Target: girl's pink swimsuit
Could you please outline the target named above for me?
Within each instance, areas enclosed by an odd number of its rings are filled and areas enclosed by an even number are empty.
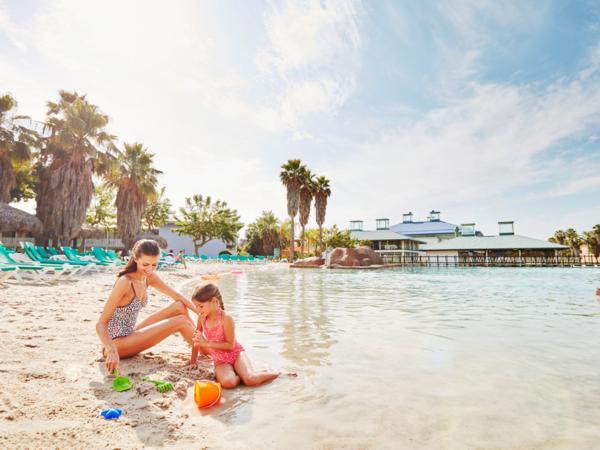
[[[236,340],[233,350],[224,350],[209,348],[208,350],[213,359],[215,366],[223,364],[234,364],[238,356],[244,349]],[[224,330],[222,322],[222,311],[221,309],[217,323],[214,327],[210,328],[206,326],[206,316],[202,322],[202,328],[205,339],[211,342],[223,343],[226,342]]]

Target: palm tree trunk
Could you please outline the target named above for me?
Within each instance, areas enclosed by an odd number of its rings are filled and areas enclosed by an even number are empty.
[[[294,261],[294,246],[295,248],[294,239],[294,217],[291,217],[290,232],[290,262],[293,263]]]
[[[322,226],[323,225],[319,224],[319,248],[321,255],[323,252],[323,245],[322,230]]]
[[[305,225],[301,225],[301,257],[304,257],[305,251]]]

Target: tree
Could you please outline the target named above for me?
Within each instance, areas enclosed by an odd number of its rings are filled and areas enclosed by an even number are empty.
[[[301,253],[304,253],[305,241],[305,228],[309,220],[311,203],[312,203],[315,187],[314,177],[309,169],[302,170],[302,184],[300,188],[299,215],[299,220],[301,228]]]
[[[115,198],[115,189],[104,184],[101,184],[95,187],[95,193],[92,199],[90,206],[87,211],[85,223],[93,228],[100,228],[107,232],[108,232],[115,227],[116,211],[114,204]]]
[[[11,111],[16,110],[17,103],[9,93],[0,97],[0,202],[9,203],[14,200],[30,199],[34,197],[33,186],[35,182],[31,165],[32,153],[31,149],[36,143],[38,136],[36,132],[24,125],[24,121],[31,120],[26,116],[11,115]]]
[[[92,176],[106,174],[117,153],[114,144],[115,137],[106,132],[109,118],[100,112],[97,106],[89,103],[84,95],[61,91],[58,103],[48,102],[48,109],[38,167],[39,185],[36,197],[36,214],[43,223],[46,237],[57,241],[66,242],[77,235],[83,223],[94,192]]]
[[[171,209],[172,205],[169,199],[165,197],[165,187],[162,187],[155,197],[155,198],[149,201],[144,212],[143,221],[144,228],[149,231],[155,230],[165,225],[169,222],[172,213]]]
[[[580,251],[580,247],[583,242],[582,238],[578,234],[573,228],[570,228],[565,231],[565,241],[564,245],[568,245],[571,249],[573,255],[578,256]]]
[[[588,246],[588,252],[596,257],[600,256],[600,224],[598,224],[593,227],[591,231],[584,232],[583,237],[583,242]]]
[[[244,225],[239,221],[240,217],[236,210],[227,207],[227,203],[219,200],[213,203],[210,195],[205,198],[201,195],[195,195],[190,198],[186,198],[185,205],[179,209],[180,216],[175,217],[176,228],[172,230],[180,235],[188,235],[193,239],[195,253],[198,257],[198,250],[208,242],[214,239],[219,239],[229,244],[235,244],[237,239],[237,234]]]
[[[290,221],[290,247],[291,245],[290,258],[292,263],[294,260],[295,239],[294,228],[294,220],[299,208],[300,196],[300,191],[303,179],[303,174],[306,169],[299,159],[293,159],[281,166],[280,179],[282,183],[287,189],[287,210]]]
[[[356,239],[352,238],[351,234],[349,230],[344,230],[342,231],[338,229],[337,225],[335,225],[330,229],[325,231],[325,235],[324,242],[327,247],[334,248],[351,248],[356,247],[360,242]]]
[[[117,194],[115,204],[117,208],[117,228],[125,249],[130,250],[141,230],[142,219],[148,200],[154,198],[156,194],[157,176],[162,172],[153,167],[153,155],[139,143],[129,144],[125,143],[123,151],[118,157],[117,162],[108,176],[107,184],[117,188]]]
[[[319,227],[319,246],[321,253],[323,250],[323,232],[322,227],[325,221],[328,198],[330,197],[331,191],[328,178],[319,175],[315,181],[315,188],[314,186],[315,197],[316,221]]]
[[[564,231],[562,230],[556,230],[554,234],[549,240],[550,242],[557,243],[561,245],[565,245],[566,236]]]
[[[308,253],[315,253],[315,254],[319,251],[320,239],[320,230],[315,228],[316,229],[307,229],[305,234],[306,238],[307,247]]]
[[[260,217],[254,222],[249,225],[246,231],[246,246],[247,250],[250,254],[257,255],[272,256],[275,248],[280,246],[281,242],[280,229],[281,225],[279,219],[270,211],[263,211]]]

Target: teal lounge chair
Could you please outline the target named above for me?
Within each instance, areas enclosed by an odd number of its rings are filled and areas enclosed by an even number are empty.
[[[16,275],[19,269],[17,267],[9,266],[0,266],[0,286],[11,278],[15,278],[18,282],[20,278]]]
[[[4,246],[0,245],[0,267],[7,268],[13,267],[19,269],[18,276],[23,275],[29,275],[33,280],[45,282],[57,280],[63,269],[62,267],[46,267],[39,264],[29,263],[22,263],[15,260],[12,257],[6,250]]]
[[[107,253],[101,248],[93,247],[91,252],[98,261],[109,264],[115,266],[123,266],[125,263],[121,261],[113,260],[109,257]]]
[[[66,246],[62,246],[61,249],[68,260],[74,263],[82,264],[86,264],[90,265],[94,267],[98,270],[104,270],[109,267],[110,264],[93,261],[87,261],[83,260],[76,254],[72,248]]]
[[[31,260],[44,266],[61,266],[65,268],[63,272],[64,275],[68,275],[68,279],[73,275],[82,275],[91,269],[84,264],[79,264],[59,259],[51,259],[42,257],[37,248],[31,242],[19,242],[26,254]]]

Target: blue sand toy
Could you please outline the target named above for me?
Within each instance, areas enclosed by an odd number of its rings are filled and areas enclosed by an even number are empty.
[[[106,420],[114,419],[118,419],[121,415],[122,413],[122,409],[114,408],[111,408],[104,410],[99,414]]]

